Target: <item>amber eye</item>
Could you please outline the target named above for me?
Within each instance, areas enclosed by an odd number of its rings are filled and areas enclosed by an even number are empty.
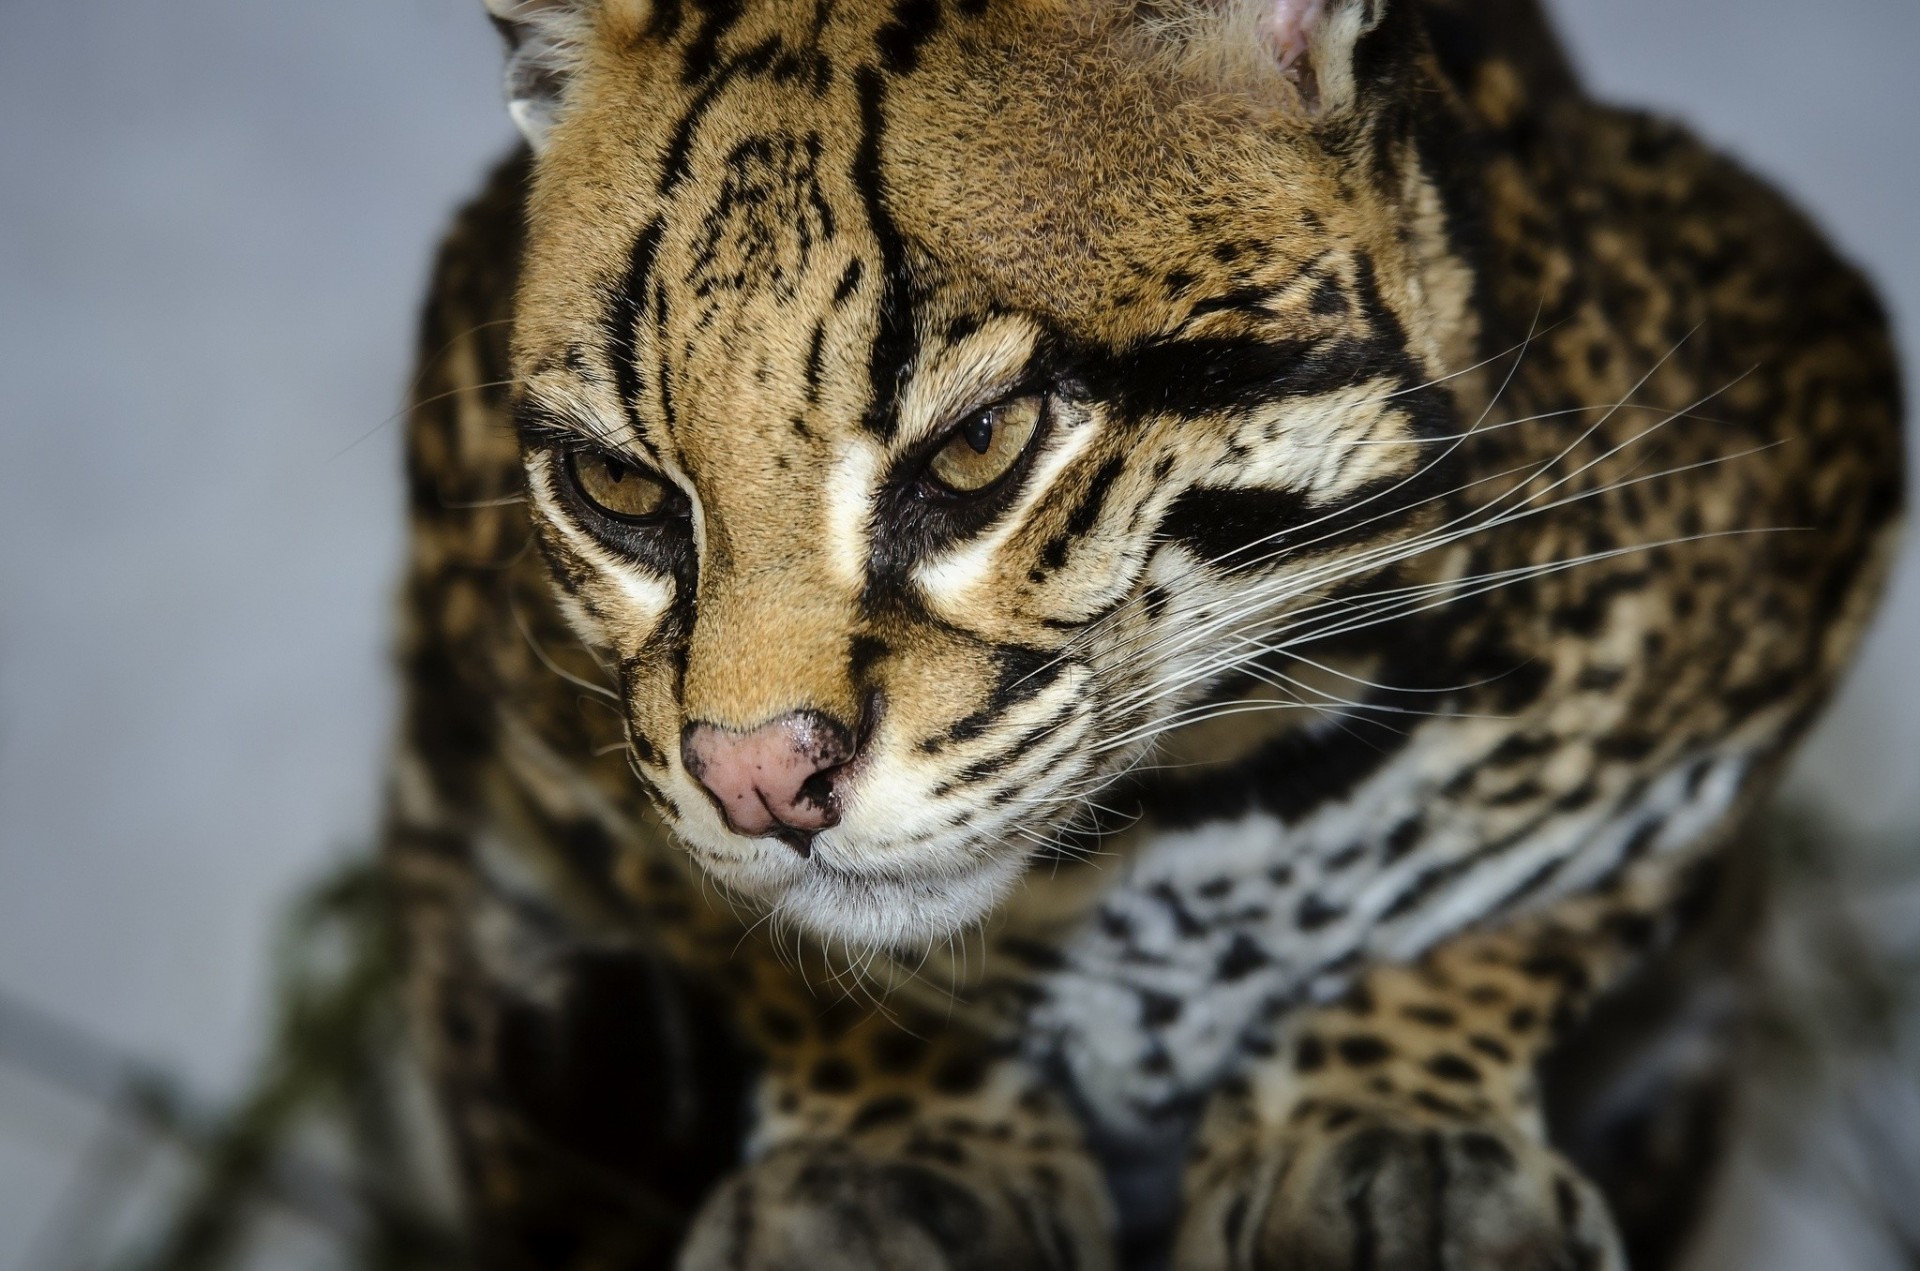
[[[929,464],[929,475],[944,488],[957,493],[971,493],[985,489],[1011,470],[1027,449],[1040,425],[1044,403],[1037,393],[1000,403],[975,413],[953,431]]]
[[[635,521],[656,517],[665,509],[669,499],[669,489],[665,482],[638,467],[613,456],[591,451],[578,451],[569,457],[567,464],[574,485],[584,499],[602,513],[619,520]]]

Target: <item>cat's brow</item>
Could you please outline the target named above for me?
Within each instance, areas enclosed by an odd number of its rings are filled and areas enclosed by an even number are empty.
[[[516,424],[523,446],[552,445],[577,445],[583,442],[594,447],[618,453],[632,451],[657,460],[657,447],[639,430],[627,424],[610,425],[584,403],[563,401],[554,394],[529,387],[515,408]]]

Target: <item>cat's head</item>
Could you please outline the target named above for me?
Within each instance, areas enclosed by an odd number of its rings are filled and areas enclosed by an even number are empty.
[[[514,340],[522,439],[535,516],[562,608],[618,673],[634,759],[687,848],[712,875],[817,933],[864,945],[918,945],[982,918],[1062,829],[1221,679],[1339,622],[1338,585],[1383,565],[1452,416],[1436,379],[1464,362],[1471,285],[1420,151],[1420,93],[1435,94],[1419,24],[1374,0],[489,0],[513,44],[509,94],[538,155]]]

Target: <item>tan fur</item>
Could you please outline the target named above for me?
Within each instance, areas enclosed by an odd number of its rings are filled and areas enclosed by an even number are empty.
[[[468,1160],[483,1261],[536,1265],[539,1232],[565,1231],[575,1264],[685,1267],[1117,1266],[1124,1243],[1178,1240],[1180,1268],[1380,1266],[1618,1266],[1685,1215],[1608,1205],[1539,1117],[1537,1067],[1623,975],[1652,963],[1715,897],[1730,843],[1837,676],[1871,611],[1898,520],[1898,382],[1873,296],[1778,197],[1669,126],[1587,102],[1528,0],[1338,0],[1277,54],[1264,6],[1238,0],[638,3],[507,8],[516,108],[540,154],[506,171],[449,244],[435,289],[411,450],[415,527],[407,638],[410,705],[392,859],[414,894],[421,1014]],[[745,730],[806,710],[859,735],[840,819],[805,844],[733,833],[681,755],[691,726]],[[974,520],[919,475],[958,423],[1016,391],[1048,401],[1040,438]],[[576,455],[616,458],[667,483],[687,512],[638,531],[595,519],[565,475]],[[623,1206],[642,1193],[672,1202],[647,1223]]]

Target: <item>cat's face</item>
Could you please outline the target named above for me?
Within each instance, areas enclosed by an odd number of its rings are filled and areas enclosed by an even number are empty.
[[[987,914],[1058,832],[1223,676],[1331,621],[1311,608],[1403,531],[1409,486],[1449,427],[1448,399],[1427,384],[1455,353],[1430,333],[1464,327],[1465,285],[1412,152],[1359,160],[1326,144],[1322,120],[1183,90],[1178,69],[1152,62],[1129,30],[1072,20],[1046,7],[842,3],[599,13],[541,152],[515,336],[525,460],[542,544],[569,619],[617,670],[635,762],[689,851],[718,879],[818,933],[864,945],[921,945]]]

